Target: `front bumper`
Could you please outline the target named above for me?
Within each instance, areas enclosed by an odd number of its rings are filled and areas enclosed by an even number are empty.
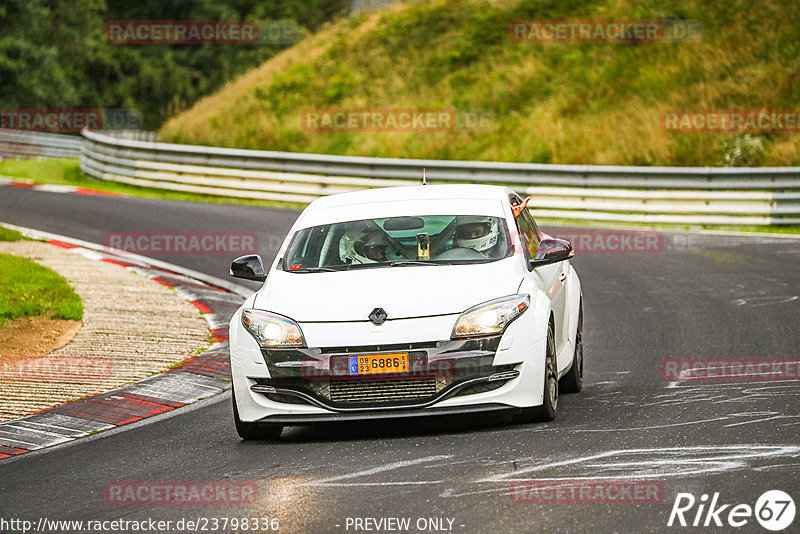
[[[265,354],[241,325],[239,311],[231,320],[230,339],[232,380],[241,421],[270,421],[293,424],[326,420],[384,418],[442,414],[441,409],[453,409],[458,413],[484,411],[486,407],[525,408],[542,404],[546,338],[537,328],[548,311],[533,308],[510,325],[502,336],[457,340],[448,339],[455,318],[387,321],[379,331],[362,335],[361,325],[337,325],[336,335],[307,335],[313,328],[304,328],[307,340],[313,342],[325,339],[343,342],[354,338],[362,343],[357,346],[277,350]],[[398,380],[382,375],[367,375],[369,380],[384,382],[369,384],[347,374],[347,367],[336,365],[339,357],[361,353],[377,354],[383,352],[408,352],[413,376]],[[372,388],[371,393],[380,394],[385,386],[392,395],[409,384],[412,394],[404,398],[355,398],[348,386],[359,389],[362,384]],[[516,371],[519,376],[501,375],[501,379],[488,380],[493,374]],[[424,366],[413,368],[413,361],[425,362]],[[425,338],[445,339],[426,343]],[[404,339],[415,340],[411,343],[397,343]],[[324,390],[333,383],[334,391]],[[392,344],[368,345],[364,342]],[[435,381],[423,384],[418,379]]]
[[[449,397],[494,390],[520,374],[514,365],[493,366],[493,361],[500,342],[500,336],[483,338],[419,343],[372,346],[263,350],[262,354],[271,378],[252,378],[249,388],[253,392],[262,394],[272,402],[290,404],[308,404],[336,412],[382,410],[394,408],[424,408]],[[355,354],[389,355],[401,351],[409,356],[409,372],[400,374],[349,375],[348,357]]]

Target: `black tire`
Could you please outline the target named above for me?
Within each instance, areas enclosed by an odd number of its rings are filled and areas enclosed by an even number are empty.
[[[583,331],[583,307],[581,298],[579,309],[579,314],[577,327],[575,348],[572,365],[568,372],[561,378],[560,389],[562,393],[576,393],[581,391],[583,383],[583,366],[584,362],[582,329]]]
[[[237,432],[241,439],[246,440],[253,440],[276,441],[279,439],[284,426],[277,424],[271,424],[252,422],[245,422],[240,420],[234,391],[232,387],[231,391],[232,395],[234,422]]]
[[[515,421],[526,423],[535,422],[544,422],[553,421],[556,417],[558,403],[559,385],[555,354],[555,344],[553,326],[548,324],[546,362],[544,378],[544,387],[543,404],[535,407],[522,409],[518,410],[514,417]]]

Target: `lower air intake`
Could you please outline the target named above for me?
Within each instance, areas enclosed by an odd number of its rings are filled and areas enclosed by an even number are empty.
[[[316,392],[336,403],[383,403],[419,400],[434,396],[445,386],[444,380],[430,379],[361,380],[332,380]]]

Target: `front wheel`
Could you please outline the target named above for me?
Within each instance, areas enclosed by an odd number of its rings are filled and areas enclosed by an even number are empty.
[[[232,397],[234,421],[237,432],[241,439],[246,440],[256,440],[277,441],[282,433],[283,427],[282,425],[251,422],[245,422],[240,419],[237,406],[234,389],[231,389]]]
[[[556,417],[556,413],[558,404],[559,386],[555,355],[555,344],[553,327],[551,323],[548,327],[547,338],[547,349],[544,382],[543,403],[539,406],[521,409],[516,413],[514,419],[519,422],[544,422],[553,421]]]
[[[583,307],[581,299],[579,307],[579,313],[576,334],[576,341],[572,365],[570,369],[561,379],[561,391],[564,393],[576,393],[581,391],[583,383],[583,366],[584,362],[583,347],[583,338],[582,334],[583,326]]]

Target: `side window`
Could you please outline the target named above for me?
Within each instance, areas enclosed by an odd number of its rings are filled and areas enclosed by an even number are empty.
[[[328,230],[327,226],[301,230],[294,236],[287,250],[285,257],[285,266],[290,270],[295,270],[299,268],[317,267],[319,263],[321,250],[324,243]]]

